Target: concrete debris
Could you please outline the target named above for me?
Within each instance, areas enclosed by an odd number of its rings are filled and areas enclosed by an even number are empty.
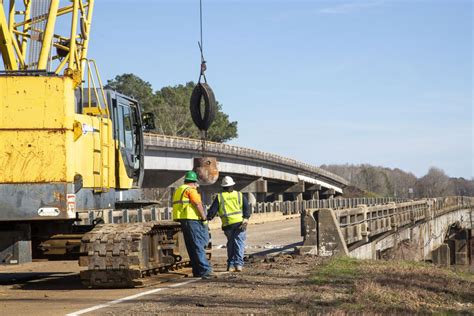
[[[281,249],[285,247],[281,245],[272,245],[271,243],[267,243],[264,245],[250,245],[252,246],[247,245],[246,244],[245,249]],[[219,244],[221,245],[215,245],[214,244],[213,249],[225,249],[228,247],[224,244]]]
[[[260,249],[263,247],[259,245],[250,245],[252,246],[247,245],[246,244],[245,249]]]
[[[268,244],[262,247],[265,249],[281,249],[284,247],[281,245],[274,245]]]

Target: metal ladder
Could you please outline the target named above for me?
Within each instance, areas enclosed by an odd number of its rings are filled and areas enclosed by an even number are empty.
[[[93,167],[94,189],[94,193],[108,192],[110,187],[110,154],[111,147],[110,140],[112,140],[111,118],[104,89],[95,60],[89,59],[84,60],[87,67],[88,97],[88,107],[86,111],[89,114],[98,118],[99,122],[98,130],[94,125],[93,144]],[[92,101],[92,91],[97,102],[96,106],[93,106]],[[100,96],[98,90],[100,90]],[[98,135],[96,138],[96,132]]]

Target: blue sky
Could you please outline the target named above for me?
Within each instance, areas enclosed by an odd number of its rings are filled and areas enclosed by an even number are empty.
[[[208,66],[207,77],[226,113],[239,122],[239,137],[230,143],[287,156],[316,165],[338,163],[369,163],[393,168],[397,167],[421,176],[432,166],[441,167],[451,176],[473,177],[474,161],[473,157],[472,50],[472,2],[459,0],[401,1],[366,0],[350,1],[204,0],[204,48]],[[199,1],[121,1],[101,0],[96,5],[90,55],[98,59],[103,77],[110,78],[123,73],[135,73],[158,89],[166,85],[174,85],[197,79],[199,63],[197,42],[199,38]]]
[[[350,1],[204,0],[204,48],[208,66],[207,77],[218,99],[231,119],[239,122],[239,137],[230,143],[282,155],[313,164],[367,163],[406,170],[422,177],[431,166],[441,167],[451,176],[473,177],[473,126],[472,1],[452,0],[409,1],[371,0]],[[101,0],[96,2],[89,56],[98,60],[103,78],[109,79],[123,73],[134,73],[152,84],[155,89],[197,80],[200,60],[197,44],[199,37],[199,0],[154,1],[134,0]]]

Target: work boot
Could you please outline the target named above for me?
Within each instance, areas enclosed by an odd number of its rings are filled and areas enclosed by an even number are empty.
[[[235,266],[235,272],[242,272],[243,267],[241,266]]]
[[[237,269],[233,266],[231,266],[227,268],[227,271],[231,272],[235,272],[236,270]]]
[[[208,273],[202,276],[201,275],[201,279],[208,280],[206,279],[210,279],[217,278],[217,274],[215,274],[215,273],[211,271],[211,272]]]

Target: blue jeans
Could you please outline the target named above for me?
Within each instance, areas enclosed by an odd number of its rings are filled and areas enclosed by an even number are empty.
[[[178,220],[181,224],[182,229],[188,254],[189,255],[192,268],[193,276],[200,277],[208,274],[213,271],[207,259],[207,258],[205,249],[209,241],[209,235],[208,226],[202,222],[197,220]]]
[[[227,238],[227,257],[228,255],[227,264],[227,268],[238,266],[243,267],[244,263],[244,255],[245,247],[246,231],[241,230],[239,225],[232,225],[234,226],[224,229],[224,232]]]

